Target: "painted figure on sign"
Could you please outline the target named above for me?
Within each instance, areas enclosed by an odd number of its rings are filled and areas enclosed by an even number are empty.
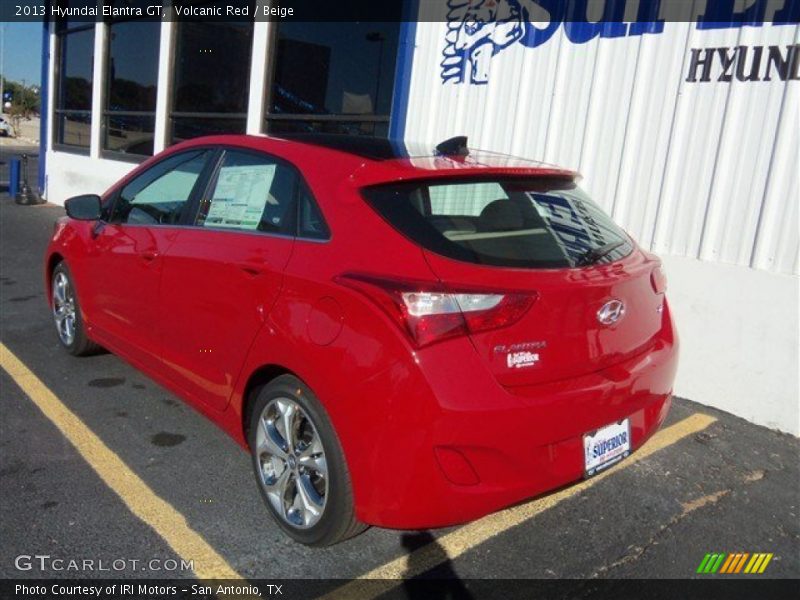
[[[524,36],[526,24],[523,18],[521,6],[517,0],[450,0],[449,5],[447,43],[441,65],[443,81],[454,80],[460,83],[465,81],[467,77],[470,83],[482,84],[488,82],[491,57],[517,41]]]

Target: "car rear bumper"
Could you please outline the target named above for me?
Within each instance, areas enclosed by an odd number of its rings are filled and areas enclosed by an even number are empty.
[[[500,388],[475,359],[476,354],[469,344],[451,344],[445,352],[424,357],[422,366],[430,388],[424,395],[407,390],[401,409],[390,410],[371,459],[369,492],[357,499],[357,515],[364,522],[385,527],[414,529],[446,526],[466,522],[581,479],[584,475],[583,434],[625,418],[630,418],[632,450],[639,448],[660,426],[668,413],[677,362],[677,343],[671,330],[647,352],[608,369],[567,380],[524,387]],[[470,375],[459,378],[451,366],[459,365],[458,372]]]

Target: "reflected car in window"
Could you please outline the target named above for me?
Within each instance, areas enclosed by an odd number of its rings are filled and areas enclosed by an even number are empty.
[[[4,137],[13,136],[14,132],[10,124],[4,118],[0,116],[0,137]]]
[[[231,135],[200,138],[176,145],[145,162],[100,197],[89,194],[69,199],[46,253],[45,281],[60,345],[76,356],[109,349],[187,401],[228,433],[251,454],[257,487],[274,522],[297,542],[326,546],[355,535],[369,525],[408,529],[456,525],[603,471],[635,452],[661,425],[669,409],[678,351],[660,260],[637,245],[578,185],[573,171],[521,159],[468,149],[462,137],[431,147],[363,137],[289,134],[282,137]]]

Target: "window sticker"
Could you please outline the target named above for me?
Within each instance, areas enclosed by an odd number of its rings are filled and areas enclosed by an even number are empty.
[[[267,202],[278,203],[268,195],[275,175],[276,164],[252,165],[223,167],[220,171],[208,213],[204,222],[204,226],[253,230],[258,229]]]

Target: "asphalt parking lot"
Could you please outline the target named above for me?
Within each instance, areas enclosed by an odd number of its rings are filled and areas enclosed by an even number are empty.
[[[688,401],[676,400],[666,426],[639,453],[599,477],[460,527],[430,532],[400,532],[373,528],[356,538],[328,549],[310,549],[289,541],[268,518],[252,476],[249,457],[213,425],[162,388],[111,354],[75,359],[59,349],[44,296],[40,262],[55,219],[64,213],[56,206],[18,206],[6,195],[0,195],[0,340],[4,346],[0,373],[0,577],[152,577],[233,576],[247,578],[336,578],[426,576],[470,578],[673,578],[725,576],[695,574],[706,552],[773,553],[763,577],[800,578],[800,445],[796,439]],[[19,555],[46,555],[60,559],[126,560],[126,569],[112,571],[54,569],[52,563],[19,571]],[[153,559],[194,560],[194,570],[156,571],[141,567]]]

